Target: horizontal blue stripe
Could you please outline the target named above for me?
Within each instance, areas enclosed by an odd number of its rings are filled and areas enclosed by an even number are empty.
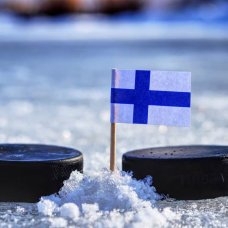
[[[111,103],[127,104],[131,104],[152,105],[163,106],[184,107],[190,107],[191,93],[187,92],[183,92],[163,91],[151,91],[153,90],[145,91],[143,92],[143,96],[137,97],[138,93],[136,90],[130,89],[122,89],[112,88],[111,91]]]

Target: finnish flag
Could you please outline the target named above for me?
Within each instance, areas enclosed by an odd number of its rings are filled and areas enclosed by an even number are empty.
[[[185,127],[190,126],[191,104],[191,72],[160,71],[138,70],[121,70],[113,69],[112,72],[111,105],[111,123],[121,123],[144,124],[160,125],[183,126]]]

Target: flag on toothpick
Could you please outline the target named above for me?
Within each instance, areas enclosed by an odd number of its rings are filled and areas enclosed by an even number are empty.
[[[111,133],[110,156],[110,170],[115,171],[116,145],[116,123],[146,124],[159,125],[183,126],[184,127],[190,126],[191,102],[191,72],[160,71],[138,70],[122,70],[112,69],[112,76],[111,101]]]
[[[112,74],[111,103],[111,123],[120,123],[143,124],[162,125],[183,126],[185,127],[190,126],[191,102],[191,72],[160,71],[138,70],[121,70],[113,69]]]

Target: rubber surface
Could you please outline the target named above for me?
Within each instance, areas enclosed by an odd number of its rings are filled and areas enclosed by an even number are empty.
[[[69,178],[72,171],[77,170],[81,172],[83,171],[83,158],[82,153],[74,149],[56,146],[29,144],[0,144],[0,181],[1,185],[0,190],[0,202],[7,202],[11,201],[18,202],[37,202],[41,196],[49,195],[58,192],[63,185],[63,181]]]
[[[191,200],[213,198],[228,195],[228,146],[179,146],[175,147],[165,147],[144,149],[127,152],[123,155],[122,164],[122,169],[125,171],[132,171],[134,178],[141,179],[149,175],[153,177],[153,183],[158,193],[167,195],[169,197],[181,200]]]

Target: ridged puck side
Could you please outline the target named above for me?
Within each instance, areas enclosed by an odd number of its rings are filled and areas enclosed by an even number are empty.
[[[123,155],[122,164],[122,169],[125,171],[132,171],[134,178],[141,179],[149,175],[153,177],[153,184],[159,193],[167,195],[170,197],[182,200],[190,200],[212,198],[228,195],[228,146],[177,146],[173,147],[164,147],[144,149],[127,152]]]
[[[82,153],[74,149],[56,146],[33,144],[0,144],[0,180],[1,184],[0,193],[0,202],[7,202],[11,201],[16,202],[35,202],[39,200],[41,196],[49,195],[58,192],[63,185],[63,181],[69,178],[72,171],[77,170],[83,173],[83,158]]]

